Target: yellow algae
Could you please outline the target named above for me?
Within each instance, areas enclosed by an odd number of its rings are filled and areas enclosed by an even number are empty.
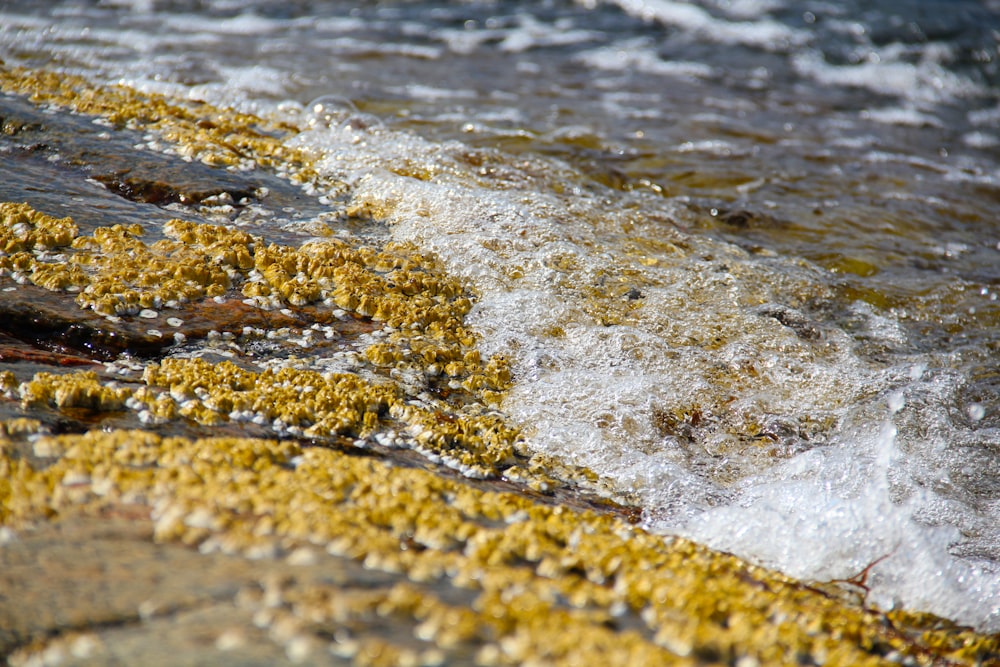
[[[326,583],[315,587],[265,588],[266,623],[286,640],[390,617],[413,627],[414,637],[444,652],[473,645],[482,664],[524,664],[533,660],[567,665],[599,659],[610,664],[679,664],[746,660],[766,664],[807,661],[830,665],[891,664],[889,652],[912,664],[987,664],[1000,659],[1000,638],[948,627],[931,617],[874,611],[684,540],[656,537],[610,516],[540,505],[518,495],[486,491],[418,469],[393,467],[380,461],[287,442],[231,438],[191,439],[161,437],[146,432],[94,432],[79,435],[43,436],[62,457],[39,470],[0,451],[3,480],[0,522],[11,527],[69,511],[99,511],[127,497],[153,506],[156,539],[245,554],[279,553],[273,543],[310,544],[401,578],[393,586],[373,590]],[[330,648],[346,655],[377,648],[345,638]],[[448,602],[447,587],[466,589],[474,599],[469,607]],[[413,649],[377,641],[387,658]]]

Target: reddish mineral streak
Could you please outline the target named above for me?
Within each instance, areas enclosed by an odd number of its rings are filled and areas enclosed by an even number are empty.
[[[67,367],[87,366],[98,364],[94,360],[73,354],[46,350],[33,347],[21,341],[4,334],[0,334],[0,362],[9,363],[26,362],[38,364]]]

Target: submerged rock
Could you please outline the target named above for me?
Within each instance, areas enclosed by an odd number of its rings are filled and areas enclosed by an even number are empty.
[[[599,499],[597,475],[531,452],[499,407],[513,380],[506,357],[483,355],[466,321],[476,295],[412,245],[371,242],[354,236],[278,242],[201,213],[158,220],[156,229],[116,220],[77,226],[72,209],[41,211],[18,200],[0,204],[0,334],[0,510],[0,651],[12,662],[175,664],[180,661],[266,664],[526,664],[763,664],[998,663],[1000,641],[932,617],[866,607],[864,579],[818,585],[794,580],[682,539],[654,535],[636,526],[638,511]],[[102,121],[110,134],[126,129],[152,133],[160,144],[197,161],[199,193],[231,193],[229,170],[280,172],[318,192],[347,186],[319,182],[308,154],[287,149],[275,136],[295,130],[203,104],[180,104],[125,88],[100,88],[73,77],[3,67],[0,82],[14,106],[57,105]],[[172,171],[152,167],[134,183],[156,183],[157,196],[129,196],[166,206],[177,203],[163,192],[195,192]],[[639,286],[607,287],[608,326],[647,299]],[[695,410],[663,414],[657,424],[666,433],[693,438],[702,418]],[[760,312],[810,341],[821,334],[806,317],[787,309]],[[43,133],[45,127],[14,123],[11,134]],[[553,272],[570,265],[572,257],[553,257]],[[133,177],[111,170],[119,186]]]

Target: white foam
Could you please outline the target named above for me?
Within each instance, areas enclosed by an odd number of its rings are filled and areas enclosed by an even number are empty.
[[[576,58],[578,62],[592,68],[608,71],[636,70],[657,75],[687,78],[707,78],[715,75],[714,68],[702,63],[688,61],[670,61],[660,58],[650,41],[642,38],[618,42],[610,46],[597,48],[580,53]]]
[[[991,108],[974,110],[967,113],[970,123],[977,126],[993,126],[1000,123],[1000,104]]]
[[[481,29],[460,29],[444,28],[436,30],[431,33],[435,38],[443,42],[450,51],[457,54],[471,54],[483,44],[502,38],[502,31]]]
[[[286,21],[264,17],[252,12],[245,12],[232,17],[209,19],[193,15],[166,15],[164,19],[165,27],[182,34],[200,32],[231,36],[236,35],[252,36],[271,34],[281,29]]]
[[[355,33],[367,29],[369,26],[367,21],[361,18],[346,16],[338,16],[334,17],[309,17],[304,20],[308,25],[319,32],[340,33]]]
[[[768,18],[759,19],[755,21],[731,21],[714,17],[705,9],[689,3],[670,0],[608,0],[630,14],[645,20],[679,28],[690,32],[699,37],[722,43],[737,43],[772,50],[783,50],[792,45],[803,44],[809,41],[808,33],[794,29]]]
[[[896,446],[896,428],[886,421],[879,430],[857,433],[853,439],[804,453],[758,480],[747,480],[736,502],[703,513],[683,526],[682,533],[717,548],[752,555],[759,561],[797,577],[821,580],[848,580],[871,568],[866,577],[867,601],[887,610],[901,605],[912,609],[931,609],[940,615],[990,631],[1000,630],[1000,579],[995,572],[953,557],[948,549],[961,538],[956,528],[918,523],[913,516],[921,504],[919,492],[903,503],[894,498],[889,480],[894,458],[901,455]]]
[[[477,97],[476,91],[469,89],[449,89],[413,83],[402,87],[390,87],[386,89],[390,92],[404,95],[411,98],[434,101],[445,99],[473,99]]]
[[[229,91],[238,91],[242,95],[251,96],[262,95],[279,96],[287,93],[290,80],[287,72],[274,68],[262,65],[253,65],[246,67],[224,67],[219,70],[224,82],[224,87]],[[204,97],[201,86],[192,86],[189,96],[193,98]]]
[[[741,152],[736,145],[726,140],[710,139],[709,140],[689,141],[683,143],[677,146],[675,150],[680,153],[689,153],[698,152],[727,157]]]
[[[785,7],[785,3],[781,0],[713,0],[713,3],[728,16],[740,19],[754,19],[760,16],[781,8]]]
[[[592,41],[602,38],[602,34],[596,31],[577,29],[573,29],[569,23],[544,23],[539,21],[530,14],[523,13],[517,15],[517,27],[507,32],[499,45],[500,50],[511,52],[522,52],[534,48],[556,46],[563,46]]]
[[[103,0],[101,4],[106,6],[127,8],[136,13],[147,14],[152,12],[155,8],[156,0]]]
[[[967,133],[962,136],[962,141],[967,145],[974,148],[991,148],[1000,145],[1000,140],[996,135],[978,131]]]
[[[873,120],[879,123],[915,127],[927,126],[932,127],[943,127],[943,123],[934,115],[922,112],[912,107],[885,107],[876,109],[867,109],[861,112],[862,117]]]
[[[886,607],[901,603],[990,628],[998,623],[992,597],[1000,592],[997,576],[949,554],[957,529],[924,525],[913,518],[941,499],[925,498],[914,480],[934,468],[933,448],[899,457],[893,425],[882,427],[891,402],[893,419],[910,419],[927,406],[894,388],[917,381],[953,391],[959,380],[913,374],[914,365],[874,368],[853,354],[853,341],[837,329],[826,328],[782,304],[790,291],[822,295],[824,274],[790,263],[762,263],[741,249],[706,237],[681,235],[659,222],[682,214],[670,204],[635,193],[605,199],[575,185],[577,175],[558,161],[517,158],[516,165],[493,153],[489,179],[461,162],[469,148],[457,142],[437,144],[381,128],[364,130],[319,127],[294,139],[325,155],[318,168],[352,184],[355,203],[381,211],[395,239],[414,242],[440,256],[451,272],[470,282],[478,296],[468,322],[480,333],[482,353],[510,356],[516,381],[502,407],[524,430],[530,447],[597,471],[612,482],[615,495],[647,507],[653,528],[674,530],[808,579],[848,578],[888,553],[869,573],[870,601]],[[854,311],[872,338],[903,346],[907,338],[895,320],[860,303]],[[438,176],[428,182],[390,172],[396,164],[433,169]],[[930,399],[935,406],[948,402],[944,394]],[[762,434],[758,441],[745,435],[755,428]]]
[[[905,48],[900,45],[890,45],[877,52],[872,50],[867,59],[856,64],[834,65],[828,63],[821,52],[810,49],[801,50],[792,56],[792,64],[800,75],[809,77],[824,85],[831,85],[864,88],[883,95],[890,95],[920,103],[939,103],[983,94],[982,89],[972,81],[946,69],[936,58],[934,52],[926,51],[917,63],[909,62],[903,59],[907,54]]]
[[[599,40],[604,36],[598,31],[574,28],[571,20],[558,20],[554,22],[542,22],[529,13],[522,12],[515,15],[512,20],[504,21],[497,19],[491,19],[483,26],[471,22],[461,29],[449,28],[436,29],[430,32],[431,36],[441,41],[453,52],[461,54],[471,53],[488,43],[496,43],[502,52],[519,53],[538,48],[570,45]]]

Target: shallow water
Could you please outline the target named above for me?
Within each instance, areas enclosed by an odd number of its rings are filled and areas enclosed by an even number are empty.
[[[1000,228],[995,212],[1000,196],[1000,6],[990,2],[796,2],[745,0],[394,4],[136,1],[99,4],[6,2],[0,12],[0,56],[6,63],[53,67],[106,81],[273,114],[309,128],[292,142],[321,154],[320,168],[351,187],[320,199],[331,210],[361,204],[398,239],[411,240],[436,253],[479,294],[472,318],[485,353],[504,352],[513,360],[516,383],[503,407],[525,429],[531,447],[592,468],[608,480],[607,493],[644,506],[650,527],[689,536],[805,578],[848,578],[878,559],[868,577],[871,603],[925,608],[992,631],[1000,630]],[[81,184],[56,171],[48,185],[33,183],[4,198],[51,198]],[[265,234],[309,228],[310,217],[282,210],[259,221]],[[114,217],[114,205],[90,205]]]

